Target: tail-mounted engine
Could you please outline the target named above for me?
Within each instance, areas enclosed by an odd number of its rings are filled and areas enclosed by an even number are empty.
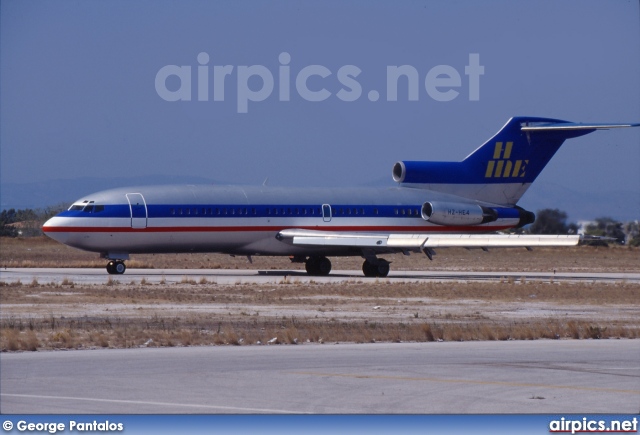
[[[474,204],[470,204],[447,202],[426,202],[422,205],[421,214],[423,219],[429,222],[440,225],[446,225],[461,226],[482,224],[494,221],[498,219],[498,212],[494,209]]]

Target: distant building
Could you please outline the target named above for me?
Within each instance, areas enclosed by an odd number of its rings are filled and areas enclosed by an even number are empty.
[[[594,221],[580,220],[582,221],[577,221],[578,231],[577,229],[577,234],[580,235],[584,235],[585,233],[586,228],[590,225],[596,225],[596,222]]]

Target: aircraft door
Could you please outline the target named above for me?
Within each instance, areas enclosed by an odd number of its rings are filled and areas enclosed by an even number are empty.
[[[143,195],[139,193],[127,193],[126,196],[129,203],[131,216],[131,228],[147,228],[147,220],[148,216],[146,204]]]
[[[331,206],[328,204],[324,204],[322,205],[322,209],[323,221],[326,222],[330,222],[332,217]]]

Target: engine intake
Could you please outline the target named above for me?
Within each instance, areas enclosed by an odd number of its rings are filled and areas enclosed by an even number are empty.
[[[394,181],[399,182],[403,182],[405,177],[406,171],[406,170],[405,166],[403,162],[398,162],[394,164],[392,171],[392,176]]]

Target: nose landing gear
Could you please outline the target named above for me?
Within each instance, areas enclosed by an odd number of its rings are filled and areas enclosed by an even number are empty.
[[[126,271],[126,267],[123,260],[112,260],[107,264],[106,269],[109,274],[122,274]]]

